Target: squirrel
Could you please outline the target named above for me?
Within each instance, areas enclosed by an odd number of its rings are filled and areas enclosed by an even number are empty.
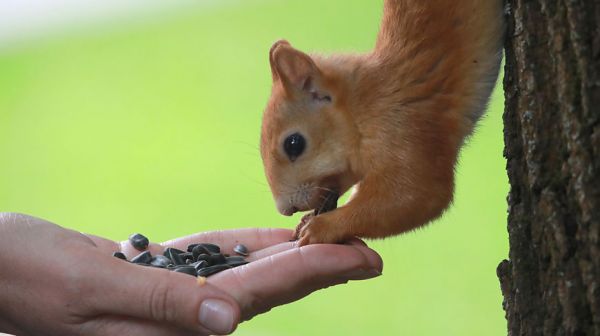
[[[454,186],[454,169],[460,149],[484,112],[498,76],[501,63],[504,29],[502,0],[463,0],[457,1],[435,0],[385,0],[381,25],[374,48],[371,52],[359,54],[310,55],[296,49],[286,40],[275,41],[269,53],[273,85],[271,95],[263,114],[260,149],[267,179],[279,213],[289,216],[298,211],[316,210],[303,218],[295,233],[299,246],[318,243],[338,243],[352,237],[381,238],[396,235],[419,227],[440,216],[452,201]],[[336,208],[337,198],[354,186],[354,191],[345,205]]]

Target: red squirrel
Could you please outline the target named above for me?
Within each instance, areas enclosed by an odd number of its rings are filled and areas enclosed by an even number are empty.
[[[284,215],[315,209],[314,213],[305,217],[295,230],[300,245],[341,242],[351,237],[380,238],[399,234],[417,228],[440,216],[452,201],[454,185],[454,169],[459,151],[484,111],[497,79],[501,62],[504,28],[502,0],[386,0],[380,30],[373,51],[362,54],[309,55],[292,47],[287,41],[281,40],[272,45],[269,55],[273,82],[271,95],[263,115],[260,148],[266,174],[278,211]],[[355,185],[355,190],[346,204],[336,209],[337,198]]]

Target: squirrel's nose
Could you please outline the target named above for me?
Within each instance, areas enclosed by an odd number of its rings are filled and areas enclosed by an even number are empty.
[[[276,199],[276,205],[277,209],[282,215],[286,216],[290,216],[294,214],[294,213],[298,211],[298,208],[290,204],[289,200],[281,198],[277,198],[279,199]]]

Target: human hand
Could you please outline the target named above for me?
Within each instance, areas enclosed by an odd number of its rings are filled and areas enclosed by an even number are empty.
[[[289,242],[294,230],[282,229],[238,229],[200,233],[166,242],[160,245],[151,244],[151,248],[157,253],[168,247],[174,247],[183,250],[190,244],[200,242],[209,242],[219,245],[223,253],[234,254],[233,247],[240,243],[244,244],[252,253],[245,259],[251,263],[221,272],[208,278],[207,282],[231,295],[240,305],[242,322],[278,306],[298,300],[317,290],[354,280],[364,280],[381,275],[383,264],[380,256],[359,239],[349,240],[346,245],[321,244],[298,247],[298,241]],[[128,243],[123,243],[124,249],[129,257],[137,254]]]
[[[239,240],[254,251],[248,259],[252,263],[211,276],[206,285],[200,287],[194,278],[183,274],[129,264],[111,256],[113,251],[122,250],[130,258],[138,253],[126,242],[119,243],[94,236],[87,236],[29,216],[3,213],[0,217],[0,264],[13,266],[0,270],[0,330],[21,335],[64,335],[75,334],[98,335],[133,334],[156,335],[199,335],[215,333],[226,334],[232,332],[240,321],[248,319],[275,306],[296,300],[317,289],[355,279],[363,279],[377,275],[381,268],[381,258],[357,240],[348,246],[336,245],[321,245],[298,248],[288,241],[292,231],[277,229],[248,229],[203,233],[168,242],[162,245],[151,244],[150,249],[154,255],[169,246],[183,248],[190,243],[204,241],[217,243],[227,254]]]

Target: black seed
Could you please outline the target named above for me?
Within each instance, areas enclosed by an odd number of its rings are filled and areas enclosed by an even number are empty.
[[[168,249],[167,247],[163,253],[163,255],[170,258],[171,255],[175,254],[179,255],[185,253],[185,252],[175,248],[169,247]]]
[[[165,256],[170,257],[171,254],[181,254],[186,253],[183,251],[175,248],[169,247],[170,248],[166,248],[163,254]]]
[[[162,255],[156,255],[158,256],[154,256],[151,261],[150,264],[155,267],[165,268],[172,263],[171,259],[168,258]]]
[[[220,265],[216,265],[203,268],[197,271],[197,275],[200,276],[207,277],[214,274],[231,268],[231,266],[224,264]]]
[[[205,260],[201,260],[191,264],[190,266],[196,267],[194,268],[197,270],[201,270],[199,269],[205,268],[210,266],[209,262]]]
[[[141,234],[137,233],[129,236],[129,241],[134,248],[140,251],[145,251],[149,244],[149,239]]]
[[[148,264],[151,262],[152,258],[150,251],[146,251],[141,253],[140,254],[133,258],[131,260],[132,263],[141,264],[141,263]]]
[[[181,255],[176,254],[172,254],[171,259],[173,263],[173,264],[178,265],[185,265],[185,261],[184,259],[179,256]]]
[[[338,193],[334,191],[329,191],[325,197],[324,201],[319,208],[315,209],[314,214],[317,215],[325,213],[333,210],[337,208],[337,202],[339,198],[339,194]]]
[[[127,260],[126,256],[121,252],[115,252],[114,251],[113,256],[118,258],[120,259]]]
[[[183,251],[173,248],[167,248],[164,253],[164,257],[165,256],[170,259],[175,265],[184,265],[185,263],[184,259],[179,255],[184,253]]]
[[[221,250],[219,246],[214,244],[206,243],[202,243],[201,245],[205,247],[211,254],[217,254],[221,252]]]
[[[192,244],[188,245],[187,250],[188,252],[192,252],[193,249],[197,246],[201,245],[209,252],[204,252],[206,253],[210,252],[211,253],[220,253],[220,248],[218,245],[207,243],[194,243],[196,244]]]
[[[246,256],[250,255],[249,254],[248,250],[246,246],[242,244],[239,244],[234,247],[234,252],[241,255]]]
[[[198,256],[204,254],[210,255],[211,253],[207,248],[202,245],[204,244],[197,244],[192,250],[192,252],[194,260],[197,260]]]
[[[225,264],[227,261],[225,257],[221,254],[214,254],[209,256],[209,262],[212,266],[213,265]]]
[[[196,274],[197,272],[195,268],[191,266],[181,266],[176,268],[172,271],[188,274],[194,276],[198,275]]]
[[[191,244],[187,246],[187,252],[192,252],[193,248],[199,245],[201,245],[197,243],[195,244]]]
[[[195,260],[196,262],[201,261],[207,261],[210,265],[211,263],[211,259],[209,254],[200,254]]]
[[[194,259],[193,254],[189,252],[186,252],[179,255],[183,260],[192,260]]]
[[[226,264],[232,267],[235,267],[243,265],[249,263],[242,257],[238,256],[235,256],[231,257],[227,257],[226,260]]]

